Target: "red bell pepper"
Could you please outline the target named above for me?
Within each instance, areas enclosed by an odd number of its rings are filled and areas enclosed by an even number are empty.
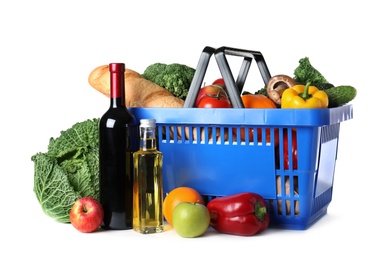
[[[292,157],[292,169],[295,170],[298,168],[298,164],[297,143],[296,129],[292,129],[291,134],[291,149],[289,152],[288,145],[288,141],[289,143],[287,129],[283,129],[283,166],[285,170],[287,170],[291,168],[289,167],[290,161],[289,156],[291,153]],[[279,164],[280,164],[280,160],[279,151],[280,145],[275,145],[275,165],[277,169],[280,169]]]
[[[220,197],[211,200],[207,205],[207,207],[210,213],[210,226],[219,232],[228,234],[245,236],[249,236],[257,234],[267,229],[270,223],[270,216],[267,210],[267,204],[261,195],[250,192],[244,192],[236,194]]]

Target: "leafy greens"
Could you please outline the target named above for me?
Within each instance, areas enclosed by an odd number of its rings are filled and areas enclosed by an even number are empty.
[[[60,222],[69,223],[69,212],[75,201],[79,198],[89,196],[99,199],[99,133],[98,127],[99,119],[95,118],[74,124],[71,128],[61,132],[59,138],[50,138],[47,153],[40,152],[32,156],[31,159],[34,163],[34,185],[33,190],[45,214],[55,219]]]

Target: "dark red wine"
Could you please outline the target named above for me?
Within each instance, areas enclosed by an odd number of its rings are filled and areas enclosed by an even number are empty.
[[[100,187],[100,201],[104,210],[104,218],[101,227],[105,229],[115,229],[119,230],[132,228],[132,221],[133,215],[132,204],[133,198],[132,194],[133,178],[133,167],[132,154],[139,148],[139,138],[137,122],[135,118],[125,106],[125,93],[124,80],[125,64],[121,63],[109,63],[110,75],[110,106],[106,113],[101,117],[99,127],[99,139]]]

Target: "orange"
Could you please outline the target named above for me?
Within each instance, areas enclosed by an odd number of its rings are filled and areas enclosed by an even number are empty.
[[[188,187],[177,187],[168,193],[165,198],[163,202],[163,214],[167,222],[172,225],[172,214],[175,207],[181,202],[196,202],[204,205],[204,201],[202,197],[199,192],[192,188]]]

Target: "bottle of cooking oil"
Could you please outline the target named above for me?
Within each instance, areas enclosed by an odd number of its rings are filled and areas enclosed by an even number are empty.
[[[162,232],[164,227],[164,219],[162,211],[163,198],[162,177],[162,172],[163,154],[157,150],[156,135],[156,119],[140,119],[140,149],[133,154],[134,169],[133,204],[133,229],[138,232],[144,234],[155,233]]]

